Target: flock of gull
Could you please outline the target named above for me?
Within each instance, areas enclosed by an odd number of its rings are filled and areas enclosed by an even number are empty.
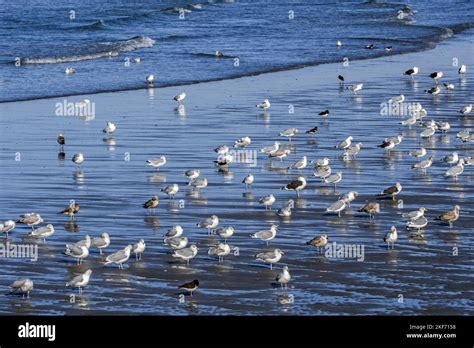
[[[134,254],[136,262],[140,261],[146,249],[145,239],[141,239],[115,252],[103,255],[112,243],[109,234],[105,232],[95,237],[87,235],[81,240],[65,245],[63,254],[80,264],[91,255],[91,249],[96,249],[102,259],[104,265],[116,265],[121,270]],[[343,172],[332,170],[330,157],[310,159],[304,156],[284,166],[289,173],[297,171],[299,175],[279,189],[293,192],[298,198],[308,186],[308,180],[302,173],[307,167],[312,168],[312,176],[324,184],[335,188],[343,179]],[[234,227],[222,225],[221,220],[216,214],[196,222],[196,227],[207,231],[208,234],[217,236],[222,240],[208,248],[207,254],[217,258],[220,264],[235,249],[226,242],[236,233]],[[53,224],[49,223],[39,227],[44,221],[40,214],[32,212],[23,214],[17,220],[7,220],[0,224],[0,232],[8,238],[19,223],[32,228],[26,237],[45,241],[54,235],[55,230]],[[199,250],[196,244],[189,245],[189,238],[185,236],[183,227],[177,225],[170,228],[163,236],[163,242],[169,249],[173,258],[189,264],[198,255]],[[409,118],[400,122],[402,126],[423,128],[419,135],[422,139],[432,137],[438,132],[448,132],[451,125],[447,122],[424,121],[428,113],[420,103],[415,103]],[[359,206],[357,210],[374,220],[381,211],[380,200],[386,199],[393,200],[403,192],[402,182],[397,182],[388,187],[381,187],[380,192],[370,200]],[[444,176],[448,179],[458,180],[466,166],[472,166],[474,162],[471,157],[463,157],[455,152],[447,154],[438,160],[446,165]],[[427,208],[421,207],[416,210],[407,212],[402,215],[406,222],[406,227],[414,237],[422,237],[424,228],[428,225]],[[277,210],[272,210],[277,200],[273,192],[257,200],[262,209],[273,212],[282,219],[290,217],[295,207],[294,199],[290,199]],[[349,136],[334,143],[334,151],[341,151],[343,160],[348,161],[355,159],[363,148],[363,143],[355,141],[354,136]],[[283,140],[274,142],[260,148],[259,152],[271,161],[278,160],[282,162],[293,153],[291,147],[284,145]],[[359,193],[355,191],[348,191],[326,209],[326,214],[336,214],[340,217],[357,200]],[[220,170],[226,171],[235,160],[230,147],[225,144],[213,149],[217,157],[213,164]],[[409,155],[421,161],[410,166],[414,170],[428,171],[435,160],[433,155],[428,156],[428,150],[424,148],[410,150]],[[208,179],[201,177],[201,169],[191,168],[182,174],[187,178],[190,190],[203,191],[209,184]],[[255,260],[268,264],[271,269],[280,262],[285,252],[279,248],[255,254]],[[249,237],[263,242],[267,245],[276,238],[279,225],[271,224],[268,228],[252,233]],[[12,293],[19,293],[26,298],[33,289],[33,281],[28,278],[20,278],[10,285]],[[81,293],[88,284],[93,271],[89,269],[66,282],[66,287],[77,288]],[[451,209],[434,218],[450,226],[459,219],[461,208],[456,204]],[[389,152],[396,148],[405,139],[401,134],[382,139],[378,146],[381,150]],[[284,291],[291,280],[289,267],[285,265],[274,278]],[[425,91],[435,97],[442,91],[439,82],[444,76],[443,72],[439,71],[428,75],[437,85]],[[321,234],[311,239],[306,244],[322,251],[329,241],[328,234]],[[168,164],[165,154],[147,160],[144,165],[160,170]],[[72,201],[59,213],[73,219],[81,211],[78,202]],[[398,238],[398,231],[394,224],[383,239],[388,248],[394,248]],[[154,195],[142,204],[149,214],[154,214],[160,203],[159,195]],[[182,188],[175,183],[162,188],[160,192],[172,201]],[[277,135],[291,144],[293,138],[300,134],[299,129],[291,127],[282,131]],[[195,279],[180,286],[180,289],[192,295],[199,287],[199,280]],[[233,149],[246,149],[252,142],[251,138],[247,136],[234,140]],[[259,181],[251,172],[241,180],[246,190],[251,190],[254,183]],[[461,142],[474,142],[474,135],[465,129],[456,135]],[[75,153],[71,162],[80,167],[87,164],[83,153]],[[112,137],[118,126],[109,120],[102,131]],[[355,94],[363,92],[363,83],[356,83],[344,88]],[[473,104],[460,107],[459,112],[462,117],[467,117],[472,111]],[[414,80],[421,71],[417,66],[403,72]],[[265,99],[255,107],[265,111],[271,108],[270,99]],[[61,152],[66,144],[66,137],[60,133],[56,139]],[[389,102],[393,104],[403,103],[405,98],[404,94],[390,98]],[[319,130],[317,126],[304,131],[305,136],[315,136]],[[187,94],[181,93],[173,98],[180,106],[184,101]],[[153,88],[154,75],[148,75],[145,82]],[[330,118],[330,110],[323,110],[318,115],[323,118]],[[467,73],[467,67],[463,64],[457,72],[463,76]],[[455,88],[454,83],[444,83],[445,90],[450,91]],[[338,79],[340,84],[344,84],[344,77],[339,74]]]

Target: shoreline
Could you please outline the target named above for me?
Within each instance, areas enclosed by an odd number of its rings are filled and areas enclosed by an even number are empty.
[[[442,30],[447,30],[446,34],[441,35],[434,40],[427,43],[427,46],[414,50],[410,50],[402,52],[389,54],[382,52],[373,55],[369,57],[359,56],[348,59],[352,61],[358,61],[377,60],[383,58],[400,56],[433,50],[441,43],[453,39],[458,35],[474,35],[473,27],[474,23],[463,23],[457,25],[458,29],[448,28],[439,28]],[[332,61],[296,64],[280,68],[275,68],[267,71],[251,73],[235,76],[195,81],[187,81],[180,83],[167,84],[152,88],[157,90],[187,86],[191,86],[209,83],[245,78],[249,78],[264,75],[272,74],[281,72],[299,70],[333,64],[340,64],[341,60],[334,60]],[[121,88],[110,90],[85,93],[78,93],[41,97],[28,98],[13,100],[0,101],[0,104],[23,102],[39,100],[45,100],[59,98],[74,97],[86,95],[90,96],[110,93],[114,93],[145,90],[149,89],[144,82],[142,87],[128,88]],[[469,31],[473,31],[473,33],[469,34]]]

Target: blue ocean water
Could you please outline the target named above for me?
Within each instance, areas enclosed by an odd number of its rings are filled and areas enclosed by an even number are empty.
[[[393,46],[392,54],[431,48],[437,42],[474,25],[473,19],[465,14],[474,13],[474,3],[470,1],[447,1],[443,0],[394,2],[382,1],[298,1],[268,0],[248,1],[238,0],[198,2],[186,1],[117,0],[100,2],[90,0],[80,1],[19,1],[4,1],[0,7],[0,101],[10,101],[95,92],[143,88],[145,75],[152,73],[157,77],[155,87],[235,77],[326,62],[338,61],[346,57],[350,59],[372,57],[386,54],[384,47]],[[407,12],[411,9],[415,14],[403,19],[397,18],[397,11],[402,10]],[[70,77],[64,71],[69,65],[78,71]],[[219,59],[212,55],[218,49],[226,55]],[[344,43],[341,48],[335,49],[337,39]],[[141,63],[133,63],[133,57],[141,57]],[[364,47],[374,43],[375,49],[369,50]]]

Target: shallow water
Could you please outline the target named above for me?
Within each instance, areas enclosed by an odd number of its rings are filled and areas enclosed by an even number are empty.
[[[432,48],[436,42],[474,25],[472,19],[464,14],[474,11],[472,1],[450,1],[448,5],[444,0],[393,2],[377,1],[286,1],[282,0],[234,1],[202,1],[202,9],[190,8],[194,1],[172,0],[159,1],[141,0],[130,1],[116,0],[100,4],[95,1],[50,1],[37,2],[25,1],[5,2],[0,10],[0,101],[25,100],[35,98],[129,89],[143,88],[145,76],[152,73],[156,76],[156,86],[168,85],[240,76],[298,66],[338,61],[343,58],[370,57],[385,55],[384,46],[393,46],[393,54]],[[407,5],[417,12],[414,16],[404,19],[397,19],[397,11],[407,9]],[[215,50],[221,50],[227,57],[218,60],[212,56]],[[71,65],[78,73],[67,77],[64,72]],[[141,57],[141,64],[129,63],[133,57]],[[182,20],[176,8],[187,9]],[[336,40],[341,40],[344,46],[335,50]],[[368,51],[365,46],[372,43],[377,47]],[[235,58],[239,59],[237,67]]]
[[[451,64],[453,56],[473,67],[472,50],[473,31],[443,42],[435,50],[368,61],[354,61],[347,67],[336,64],[233,80],[186,86],[185,115],[179,115],[171,98],[183,88],[174,88],[102,94],[67,98],[69,102],[89,98],[97,106],[94,119],[55,115],[55,104],[63,99],[0,104],[2,120],[0,187],[0,215],[2,219],[16,219],[19,214],[35,210],[56,227],[56,234],[39,244],[39,261],[35,263],[18,259],[1,259],[2,289],[19,276],[33,278],[36,287],[29,301],[12,296],[0,296],[0,313],[5,314],[201,314],[273,315],[278,314],[318,315],[405,314],[461,315],[474,313],[472,220],[474,191],[472,167],[467,167],[457,182],[442,177],[447,166],[437,162],[424,175],[409,168],[415,161],[406,152],[424,145],[438,160],[450,152],[457,151],[463,156],[474,155],[472,144],[462,143],[454,137],[457,132],[473,125],[472,117],[459,117],[456,111],[473,97],[473,73],[460,80]],[[213,148],[245,136],[252,137],[250,149],[256,150],[278,139],[277,133],[290,126],[304,131],[316,125],[322,129],[314,139],[301,133],[294,139],[292,155],[270,168],[268,160],[259,154],[256,166],[235,162],[227,174],[219,173],[213,165]],[[104,266],[95,249],[81,267],[61,254],[65,244],[81,239],[86,234],[96,236],[107,231],[113,241],[106,254],[144,238],[148,247],[141,261],[130,260],[123,272],[112,266]],[[419,140],[420,127],[409,129],[398,125],[400,117],[380,116],[380,103],[402,92],[411,101],[419,101],[428,111],[427,119],[448,120],[453,128],[445,135],[436,134],[431,141]],[[298,175],[297,171],[288,172],[282,168],[305,155],[310,159],[330,157],[334,171],[341,170],[344,178],[336,190],[314,178],[309,167],[300,172],[310,181],[300,200],[279,188]],[[207,249],[216,239],[194,226],[199,220],[212,214],[219,215],[222,226],[235,226],[236,234],[228,242],[240,250],[239,256],[229,256],[223,265],[207,255]],[[162,242],[162,234],[175,223],[183,226],[186,236],[201,249],[189,266],[172,258]],[[322,233],[328,234],[332,243],[364,245],[364,261],[325,258],[303,243]],[[372,221],[356,211],[364,202],[397,181],[402,182],[403,190],[397,201],[380,201],[382,212]],[[429,223],[422,241],[410,240],[400,214],[421,206],[428,208]],[[277,197],[276,208],[292,197],[296,206],[291,219],[283,220],[259,206],[256,199],[270,193]],[[422,92],[433,84],[425,75],[436,70],[444,70],[447,80],[455,83],[457,89],[434,98]],[[293,278],[288,293],[294,296],[294,303],[287,305],[276,303],[283,291],[271,285],[283,264],[289,266]],[[356,161],[341,161],[334,145],[349,135],[365,144]],[[361,195],[340,218],[324,214],[326,208],[348,190],[356,190]],[[188,168],[199,168],[211,184],[200,194],[191,194],[181,173]],[[64,289],[64,285],[76,273],[93,268],[91,282],[83,295]],[[274,271],[254,260],[255,253],[278,247],[286,253]],[[281,225],[276,238],[268,246],[249,237],[250,233],[267,227],[271,222]],[[349,81],[363,81],[366,87],[357,98],[340,89],[335,78],[341,72]],[[440,212],[450,209],[455,204],[461,205],[461,218],[450,228],[433,220]],[[202,285],[195,295],[180,303],[177,285],[198,278]],[[390,156],[376,146],[387,136],[394,136],[400,132],[406,137]],[[82,206],[76,221],[56,215],[72,198]],[[394,250],[387,251],[382,239],[392,224],[399,228],[399,240]],[[167,155],[168,164],[160,171],[145,167],[145,160],[161,154]],[[181,189],[173,203],[158,192],[165,184],[178,183]],[[61,131],[67,136],[65,161],[58,160],[55,138]],[[140,206],[154,194],[158,194],[162,200],[155,214],[148,213]],[[118,126],[113,145],[100,131],[109,119]],[[400,75],[415,62],[423,69],[415,82]],[[271,99],[272,107],[266,115],[256,111],[253,105],[266,97]],[[251,171],[257,178],[250,193],[246,193],[241,179]],[[72,154],[83,151],[86,159],[82,169],[75,168],[71,161]],[[12,242],[21,243],[29,228],[20,226],[11,234]],[[322,121],[316,113],[327,108],[332,111],[327,121]],[[288,114],[288,105],[294,105],[295,114]],[[459,247],[459,256],[453,256],[453,246]],[[72,293],[76,294],[75,303],[69,303]]]

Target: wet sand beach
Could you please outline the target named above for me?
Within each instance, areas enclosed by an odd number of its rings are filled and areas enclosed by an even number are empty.
[[[456,151],[463,157],[474,155],[473,144],[456,140],[456,133],[466,128],[474,128],[473,114],[462,117],[457,110],[474,101],[473,29],[441,42],[434,50],[338,64],[329,64],[236,79],[191,85],[0,104],[2,130],[0,140],[0,216],[3,221],[34,210],[57,230],[46,242],[38,242],[39,261],[9,258],[1,260],[1,291],[19,277],[30,277],[36,284],[29,300],[0,295],[0,314],[76,315],[91,314],[219,315],[462,315],[474,314],[473,270],[474,250],[474,169],[467,166],[457,181],[442,176],[450,166],[439,161],[446,155]],[[289,144],[277,134],[292,126],[301,131],[292,141],[292,153],[281,162],[275,159],[272,168],[267,157],[259,153],[256,165],[232,162],[229,173],[219,172],[214,165],[216,147],[248,135],[253,140],[247,150],[257,150],[276,141]],[[103,258],[94,247],[81,266],[62,254],[65,244],[82,239],[87,234],[95,237],[104,232],[110,233],[111,244],[105,251],[106,255],[144,238],[147,247],[140,262],[131,257],[124,270],[103,263]],[[398,123],[406,117],[380,115],[380,103],[403,92],[408,102],[420,102],[428,112],[425,120],[448,121],[452,127],[445,135],[438,132],[431,139],[420,139],[421,126],[405,127]],[[207,254],[208,247],[220,239],[195,224],[214,213],[220,217],[220,226],[233,226],[237,232],[227,242],[238,249],[238,255],[229,255],[223,264]],[[189,265],[172,257],[161,236],[173,225],[181,225],[191,244],[196,243],[200,251]],[[325,232],[330,242],[364,246],[364,260],[328,258],[304,243]],[[342,171],[344,177],[335,190],[312,175],[312,164],[300,171],[284,169],[306,154],[309,160],[330,157],[333,172]],[[380,199],[381,213],[371,220],[356,209],[399,180],[404,188],[395,201]],[[410,238],[401,214],[426,206],[428,222],[422,241]],[[95,118],[55,115],[56,103],[76,102],[89,98],[95,106]],[[355,160],[343,161],[334,146],[350,135],[364,146]],[[325,214],[325,209],[350,190],[359,191],[359,196],[341,216]],[[410,167],[418,161],[407,154],[423,145],[434,158],[433,166],[425,174]],[[199,193],[191,192],[182,173],[190,168],[201,168],[201,178],[207,177],[210,185]],[[456,88],[433,97],[423,91],[435,85],[427,74],[442,70],[445,74],[441,82],[452,82]],[[91,267],[92,279],[82,295],[63,287],[68,280]],[[274,269],[254,259],[255,253],[281,248],[285,253]],[[461,215],[452,228],[433,219],[456,204],[461,206]],[[269,227],[273,223],[280,225],[276,237],[267,247],[264,242],[250,238],[250,234]],[[308,186],[297,200],[295,193],[279,189],[301,174],[307,178]],[[285,264],[293,277],[286,293],[272,283]],[[198,278],[201,287],[181,304],[178,286]],[[386,137],[403,134],[405,140],[389,154],[378,146]],[[364,82],[364,89],[356,96],[341,88],[336,77],[343,74],[347,84]],[[273,212],[290,198],[296,202],[292,217],[284,220]],[[82,206],[74,221],[58,213],[73,199]],[[382,239],[394,224],[400,233],[394,249],[389,251]],[[9,237],[12,243],[24,243],[30,228],[19,224]],[[259,198],[271,193],[278,199],[270,213],[257,203]],[[146,160],[165,154],[168,163],[158,170],[144,165]],[[159,189],[176,182],[181,188],[174,200],[169,200]],[[59,133],[66,135],[65,160],[59,159],[56,138]],[[161,198],[153,214],[142,208],[142,204],[156,194]],[[101,132],[108,120],[118,125],[112,140]],[[273,105],[266,113],[256,110],[255,105],[268,97]],[[470,69],[464,78],[459,78],[453,57]],[[75,153],[84,152],[85,161],[79,169],[70,160]],[[416,65],[421,70],[414,81],[401,73]],[[180,111],[172,98],[185,90],[187,96]],[[250,192],[241,181],[250,172],[256,177]],[[287,293],[295,302],[282,306],[277,297]],[[321,129],[314,137],[303,133],[316,125]],[[330,116],[324,120],[318,113],[329,108]]]

